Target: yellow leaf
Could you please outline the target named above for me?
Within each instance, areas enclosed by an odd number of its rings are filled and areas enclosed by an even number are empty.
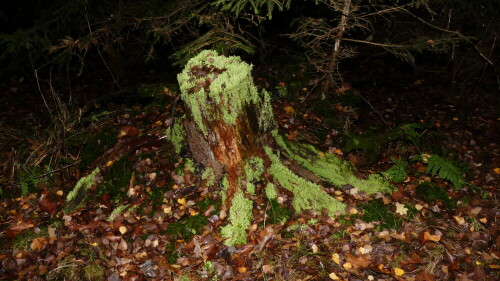
[[[329,274],[329,278],[333,280],[339,280],[340,278],[333,272]]]
[[[65,193],[61,190],[58,190],[56,193],[56,195],[61,196]]]
[[[165,207],[164,206],[163,211],[165,214],[169,214],[171,211],[171,207]]]
[[[463,217],[459,216],[453,216],[454,220],[458,223],[457,224],[461,225],[465,224],[465,219]]]
[[[395,275],[398,276],[402,276],[405,272],[405,271],[399,268],[394,268]]]
[[[436,242],[440,241],[441,237],[441,235],[431,235],[428,231],[424,232],[424,241],[432,241]]]
[[[333,253],[332,255],[332,259],[336,264],[340,265],[340,258],[338,253]]]
[[[487,266],[491,267],[489,268],[496,269],[500,269],[500,265],[495,264],[491,264]]]
[[[239,267],[238,270],[239,273],[243,273],[247,272],[247,268],[245,267]]]
[[[119,230],[122,235],[126,233],[127,232],[127,228],[125,226],[121,226],[120,225]]]
[[[290,115],[294,115],[295,113],[295,112],[294,108],[290,106],[286,106],[284,109],[286,113]]]
[[[352,267],[353,267],[351,263],[347,262],[343,264],[343,267],[346,269],[352,269]]]
[[[483,223],[487,223],[487,218],[483,218],[479,219],[480,222]]]
[[[113,161],[109,161],[106,163],[106,167],[109,167],[113,165]]]
[[[182,205],[186,204],[186,199],[184,198],[179,198],[177,201],[178,203]]]
[[[493,170],[495,174],[500,174],[500,168],[494,168]]]
[[[351,208],[349,211],[350,214],[354,215],[358,213],[358,210],[355,208]]]

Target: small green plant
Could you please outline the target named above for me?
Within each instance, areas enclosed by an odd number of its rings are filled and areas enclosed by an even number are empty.
[[[437,203],[438,201],[442,203],[446,208],[453,209],[457,207],[456,201],[452,199],[444,189],[439,186],[429,182],[425,182],[417,186],[416,190],[416,194],[418,198],[428,203],[433,204]]]
[[[409,164],[405,161],[395,159],[391,159],[395,164],[390,168],[386,171],[382,173],[382,174],[386,176],[391,180],[396,183],[400,183],[404,181],[404,180],[408,175],[407,171],[408,165]]]
[[[37,186],[41,183],[47,183],[46,179],[42,177],[39,177],[42,175],[42,171],[40,168],[34,167],[29,167],[19,175],[19,182],[21,189],[21,194],[23,197],[29,195],[30,193],[37,192],[38,190]]]
[[[427,174],[432,176],[439,175],[440,178],[447,180],[451,182],[455,189],[460,189],[466,182],[465,178],[461,169],[456,166],[450,161],[440,157],[434,154],[431,155],[427,154],[423,154],[419,157],[416,158],[428,164],[427,170]]]
[[[390,212],[386,206],[379,200],[373,200],[363,204],[361,207],[363,211],[362,220],[368,222],[376,221],[380,221],[380,224],[376,227],[380,230],[384,228],[389,229],[399,229],[402,225],[402,220],[394,215],[394,213]]]

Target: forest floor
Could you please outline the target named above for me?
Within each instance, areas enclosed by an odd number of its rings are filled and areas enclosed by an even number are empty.
[[[349,186],[337,187],[323,185],[327,192],[348,205],[347,214],[333,217],[317,212],[292,213],[292,194],[281,188],[275,201],[265,198],[262,185],[257,187],[252,225],[248,229],[248,244],[226,247],[218,230],[223,221],[219,218],[220,198],[217,186],[209,185],[185,148],[178,156],[168,140],[167,129],[182,113],[182,104],[174,102],[177,94],[174,85],[159,85],[141,88],[143,92],[156,94],[148,102],[127,107],[109,105],[104,109],[90,103],[87,112],[73,119],[64,119],[62,106],[52,108],[59,121],[44,127],[32,107],[44,108],[37,98],[15,101],[15,85],[3,90],[11,93],[1,102],[2,120],[0,161],[2,196],[0,208],[0,280],[392,280],[500,280],[499,198],[500,168],[500,134],[499,103],[494,84],[481,85],[481,90],[467,94],[444,83],[437,74],[402,75],[395,69],[362,76],[371,72],[361,66],[356,71],[345,75],[353,82],[352,87],[346,84],[329,97],[309,93],[310,87],[299,82],[302,71],[298,70],[286,81],[278,70],[268,69],[255,82],[276,94],[273,106],[279,129],[291,141],[299,140],[311,143],[326,153],[332,153],[347,160],[364,175],[386,171],[392,167],[393,192],[369,196]],[[83,205],[71,212],[62,212],[66,197],[80,178],[89,174],[97,167],[101,170]],[[456,187],[442,174],[429,173],[426,155],[437,155],[443,159],[441,168],[451,174],[458,169],[466,175],[467,184]],[[28,134],[19,126],[31,126],[32,133]],[[409,132],[399,129],[405,124],[411,124]],[[354,145],[352,140],[363,140],[360,145]]]

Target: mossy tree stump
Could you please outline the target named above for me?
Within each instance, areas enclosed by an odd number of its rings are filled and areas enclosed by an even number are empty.
[[[274,183],[294,193],[293,206],[297,212],[308,209],[328,210],[331,215],[344,211],[344,204],[332,198],[310,179],[324,180],[339,186],[349,184],[371,193],[387,189],[388,184],[378,177],[372,177],[367,180],[362,180],[355,177],[349,164],[332,155],[323,156],[311,146],[291,144],[279,135],[275,129],[269,95],[264,89],[260,94],[253,82],[251,74],[252,66],[244,62],[238,57],[219,56],[215,51],[204,51],[190,60],[178,76],[181,92],[181,98],[186,106],[186,117],[183,122],[190,150],[194,159],[212,171],[216,181],[221,183],[223,202],[222,212],[229,213],[229,223],[221,229],[222,235],[227,238],[226,244],[246,243],[246,228],[251,224],[253,203],[249,197],[255,193],[255,182],[261,180],[266,169],[275,181],[266,185],[266,194],[275,194]],[[283,154],[303,168],[292,170],[282,163],[279,154],[270,147],[279,147]],[[313,175],[304,180],[304,174]]]

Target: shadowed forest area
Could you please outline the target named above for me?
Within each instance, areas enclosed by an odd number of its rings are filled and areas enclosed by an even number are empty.
[[[500,162],[500,1],[485,0],[205,0],[7,1],[0,3],[0,280],[351,280],[464,280],[500,280],[499,202]]]

